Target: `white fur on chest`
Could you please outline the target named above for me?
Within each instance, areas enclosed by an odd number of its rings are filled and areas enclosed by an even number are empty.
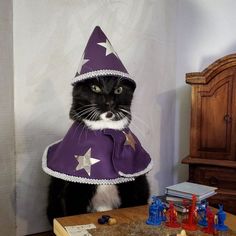
[[[97,121],[86,120],[86,119],[83,120],[87,127],[91,129],[91,130],[95,130],[108,129],[106,128],[112,129],[121,130],[128,126],[129,122],[127,118],[128,117],[126,117],[122,119],[117,121],[113,121],[109,119],[106,120],[102,113],[102,116],[101,114],[102,119]]]
[[[91,211],[106,211],[114,209],[119,207],[121,203],[117,188],[115,185],[99,185],[94,196],[91,201],[90,207]]]

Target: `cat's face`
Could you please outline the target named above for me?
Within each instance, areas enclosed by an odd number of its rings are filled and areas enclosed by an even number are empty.
[[[126,79],[109,76],[105,77],[100,77],[87,80],[78,83],[74,85],[73,92],[73,101],[72,106],[70,112],[70,118],[77,121],[85,123],[89,128],[94,129],[103,129],[105,128],[122,129],[129,125],[131,119],[130,108],[135,88],[135,84],[132,82]]]

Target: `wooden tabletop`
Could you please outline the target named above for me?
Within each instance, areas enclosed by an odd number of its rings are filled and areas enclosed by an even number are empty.
[[[146,221],[148,217],[148,206],[146,205],[144,206],[133,207],[131,208],[126,208],[118,209],[106,212],[100,212],[85,214],[54,219],[53,226],[54,233],[58,236],[68,236],[68,234],[65,229],[64,226],[68,226],[79,225],[88,224],[92,223],[96,225],[97,228],[102,227],[104,226],[99,224],[98,225],[97,220],[103,215],[109,215],[115,218],[116,219],[118,224],[127,223],[129,223],[135,221]],[[225,223],[230,228],[235,231],[236,231],[236,216],[231,214],[227,213],[227,217]],[[213,212],[216,212],[218,210],[214,209],[213,208]]]

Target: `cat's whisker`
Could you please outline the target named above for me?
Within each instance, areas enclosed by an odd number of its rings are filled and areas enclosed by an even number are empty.
[[[79,117],[80,117],[85,114],[90,112],[91,111],[92,111],[97,108],[93,107],[90,107],[90,108],[85,109],[75,114]]]
[[[124,118],[124,115],[122,113],[118,112],[116,113],[118,117],[120,120]],[[122,117],[122,115],[123,115],[123,116]]]
[[[131,112],[128,111],[124,109],[120,108],[118,109],[120,110],[130,115],[131,115]]]
[[[121,120],[126,117],[122,112],[117,112],[118,115],[120,119]]]
[[[77,125],[72,135],[72,137],[74,137],[76,132],[82,124],[81,123],[77,123]]]
[[[139,129],[141,128],[139,127],[132,122],[131,121],[130,119],[130,126],[133,126],[136,131],[139,132],[140,136],[141,134],[143,138],[147,138],[146,137],[144,133],[143,130]]]
[[[94,108],[94,109],[90,111],[88,115],[84,118],[84,120],[89,119],[89,117],[94,113],[92,112],[96,111],[96,108]]]
[[[94,120],[98,120],[98,119],[100,115],[100,113],[96,111],[95,115]]]
[[[127,117],[128,117],[131,121],[132,117],[131,113],[124,109],[119,108],[120,112]],[[126,114],[124,114],[124,113],[125,113]]]
[[[78,144],[79,142],[81,137],[85,129],[86,130],[87,130],[85,125],[84,124],[82,130],[78,139]]]
[[[95,119],[98,120],[99,117],[101,113],[100,114],[98,107],[96,110],[96,115]]]
[[[133,120],[139,121],[141,123],[148,129],[150,129],[150,126],[146,123],[148,122],[146,122],[140,118],[140,117],[136,115],[136,113],[132,111],[132,114]]]
[[[97,118],[97,114],[98,112],[96,108],[92,113],[90,119],[91,120],[95,120],[96,116]]]
[[[93,112],[90,117],[89,119],[91,120],[95,120],[94,119],[96,115],[96,111],[93,111]]]
[[[119,105],[119,107],[124,108],[129,108],[131,106],[127,105]]]
[[[78,140],[78,144],[80,141],[80,139],[82,134],[85,129],[86,131],[86,127],[83,123],[79,123],[82,125],[82,130],[80,134]],[[79,129],[79,126],[76,128]]]
[[[133,120],[136,120],[143,124],[147,129],[151,129],[150,128],[146,123],[145,121],[144,121],[133,112],[132,113],[124,109],[120,108],[120,110],[128,114],[134,118]]]
[[[92,104],[90,105],[85,105],[76,109],[75,111],[74,109],[75,115],[81,114],[79,113],[92,109],[96,107],[97,106]]]
[[[89,113],[87,116],[91,113],[90,112],[94,111],[92,110],[88,110],[90,111],[87,111],[81,114],[77,114],[76,119],[82,119],[83,117],[81,116],[87,115],[85,114]]]
[[[76,116],[79,116],[90,111],[94,109],[93,107],[89,108],[88,108],[76,113]]]
[[[79,109],[78,108],[79,112],[76,113],[78,113],[82,111],[87,110],[93,108],[95,108],[95,106],[89,106],[91,107],[87,107],[82,109],[83,108]],[[77,111],[77,110],[76,109],[76,111]]]
[[[86,107],[98,106],[97,105],[96,103],[92,104],[89,104],[78,107],[76,110],[80,110]]]

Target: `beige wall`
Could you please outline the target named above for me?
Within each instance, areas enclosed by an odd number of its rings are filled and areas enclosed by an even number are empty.
[[[15,169],[14,146],[14,125],[13,102],[13,45],[12,8],[12,1],[8,0],[1,0],[0,3],[0,235],[7,235],[11,236],[15,235]]]

